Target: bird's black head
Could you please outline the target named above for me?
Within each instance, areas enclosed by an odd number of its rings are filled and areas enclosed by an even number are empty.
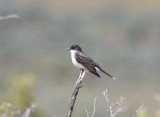
[[[82,52],[82,50],[80,46],[78,45],[73,45],[69,48],[67,49],[70,50],[78,50],[76,51]]]

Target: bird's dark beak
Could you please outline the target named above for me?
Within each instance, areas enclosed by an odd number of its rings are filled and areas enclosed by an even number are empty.
[[[68,51],[72,49],[71,48],[67,48]]]

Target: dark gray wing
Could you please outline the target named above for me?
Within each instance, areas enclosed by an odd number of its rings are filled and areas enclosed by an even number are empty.
[[[96,63],[89,57],[82,53],[78,52],[76,52],[75,57],[77,61],[77,62],[81,64],[85,67],[92,73],[99,77],[101,77],[99,75],[96,71],[95,67],[99,67],[97,63]]]

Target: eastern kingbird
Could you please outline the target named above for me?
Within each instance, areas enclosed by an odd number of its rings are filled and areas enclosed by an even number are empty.
[[[67,49],[70,51],[71,55],[71,57],[73,65],[79,69],[84,71],[93,73],[95,75],[100,78],[100,75],[96,72],[100,71],[107,75],[111,78],[116,79],[116,78],[112,76],[108,73],[106,72],[95,62],[94,61],[93,59],[89,57],[85,54],[83,52],[80,46],[78,45],[73,45],[69,48]]]

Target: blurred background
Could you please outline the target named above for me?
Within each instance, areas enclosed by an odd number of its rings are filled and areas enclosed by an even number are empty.
[[[120,113],[117,117],[132,116],[136,109],[145,102],[145,109],[144,114],[139,115],[139,117],[160,117],[160,43],[160,1],[154,0],[150,1],[142,0],[111,0],[83,0],[79,1],[71,0],[67,1],[63,0],[0,0],[0,16],[5,16],[9,14],[15,14],[19,15],[20,19],[14,19],[0,20],[0,105],[5,101],[10,103],[13,111],[19,109],[23,110],[32,103],[36,103],[38,107],[33,115],[36,117],[59,117],[67,115],[69,102],[70,97],[79,74],[79,70],[74,67],[71,62],[70,54],[66,49],[73,44],[78,44],[82,47],[84,52],[91,57],[105,70],[117,78],[116,82],[103,74],[101,74],[101,80],[89,73],[86,74],[83,83],[83,88],[81,88],[74,108],[73,117],[79,117],[86,116],[85,108],[92,112],[94,97],[98,97],[96,104],[96,110],[95,117],[103,117],[108,116],[109,112],[106,111],[107,105],[102,94],[102,90],[108,89],[110,98],[112,102],[118,101],[121,95],[126,98],[124,105],[128,107],[124,113]]]

